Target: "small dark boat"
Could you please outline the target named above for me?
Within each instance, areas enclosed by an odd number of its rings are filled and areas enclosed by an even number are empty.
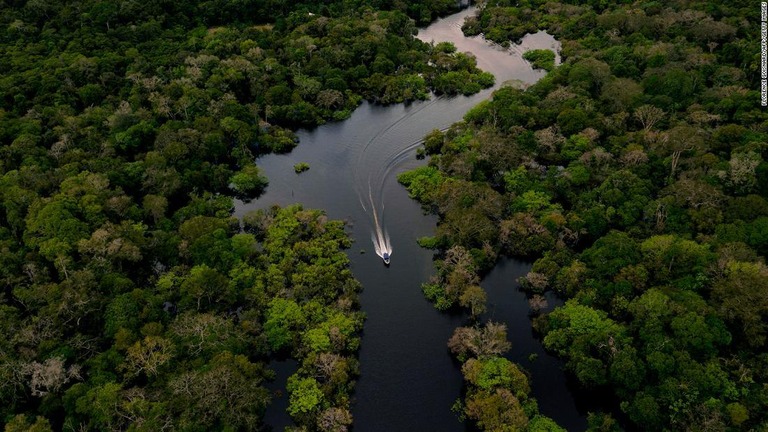
[[[390,257],[389,253],[385,252],[384,252],[382,257],[385,264],[385,265],[389,265],[390,263]]]

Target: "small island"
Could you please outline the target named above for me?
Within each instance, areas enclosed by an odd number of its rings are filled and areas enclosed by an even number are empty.
[[[555,54],[553,51],[546,49],[536,49],[534,50],[527,51],[523,54],[523,58],[531,63],[534,69],[542,69],[548,72],[553,70],[555,66]]]
[[[294,165],[294,170],[296,174],[300,174],[310,169],[310,165],[309,164],[304,162],[301,162]]]

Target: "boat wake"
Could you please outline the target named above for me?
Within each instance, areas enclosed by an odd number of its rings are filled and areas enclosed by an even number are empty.
[[[387,262],[389,260],[392,253],[392,250],[388,233],[386,231],[376,230],[376,232],[371,234],[371,238],[374,245],[375,251],[378,256]]]
[[[413,157],[416,150],[423,140],[421,139],[407,144],[398,138],[396,134],[397,129],[405,124],[406,130],[419,113],[442,100],[442,97],[434,97],[429,101],[420,103],[415,109],[408,110],[388,125],[374,134],[359,151],[354,172],[356,188],[360,205],[370,218],[372,230],[371,239],[376,253],[388,266],[393,250],[389,235],[384,225],[384,191],[386,182],[403,162]],[[397,142],[401,144],[394,148],[382,144],[388,142]]]
[[[371,205],[371,210],[373,214],[374,224],[374,230],[371,234],[371,237],[375,252],[378,256],[384,260],[385,264],[389,265],[391,254],[392,256],[393,250],[391,244],[389,235],[385,229],[383,229],[379,221],[378,209],[375,206],[372,197],[371,189],[369,184],[369,197]]]

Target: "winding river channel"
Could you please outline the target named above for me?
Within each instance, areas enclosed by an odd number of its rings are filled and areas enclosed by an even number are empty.
[[[420,207],[396,181],[397,174],[424,164],[415,158],[416,149],[423,136],[434,129],[443,129],[457,121],[474,105],[490,97],[493,88],[470,97],[434,97],[430,100],[406,105],[381,106],[364,103],[345,121],[298,132],[301,144],[290,154],[265,156],[256,161],[270,181],[266,193],[256,201],[236,204],[236,217],[258,208],[299,203],[308,208],[324,209],[329,217],[346,220],[355,243],[349,251],[353,273],[365,288],[360,298],[367,317],[360,351],[361,373],[354,395],[353,412],[356,431],[460,431],[466,428],[449,409],[463,391],[460,370],[447,351],[446,343],[455,328],[466,323],[466,316],[440,313],[423,298],[420,286],[433,272],[432,252],[418,247],[415,238],[433,234],[437,219],[423,213]],[[584,407],[578,406],[558,360],[546,354],[532,333],[525,296],[517,290],[516,279],[528,271],[530,264],[514,260],[502,260],[481,284],[488,292],[488,318],[508,323],[513,348],[508,357],[531,372],[531,383],[541,411],[569,430],[584,430],[586,426]],[[558,43],[544,32],[526,36],[520,45],[506,50],[490,44],[479,37],[465,38],[459,29],[465,18],[476,11],[471,8],[438,21],[419,31],[418,37],[427,42],[451,41],[461,51],[468,51],[476,56],[479,67],[494,74],[497,87],[513,79],[528,85],[543,77],[543,72],[533,70],[520,56],[525,50],[535,48],[558,49]],[[382,229],[388,232],[392,249],[391,267],[385,267],[375,252],[370,238],[376,224],[373,211]],[[279,431],[291,421],[284,412],[287,396],[278,397],[268,412],[266,421]],[[273,385],[278,390],[297,366],[294,361],[272,363],[279,375]],[[294,174],[293,165],[305,161],[312,168],[300,175]],[[531,353],[539,355],[535,360],[528,360]]]

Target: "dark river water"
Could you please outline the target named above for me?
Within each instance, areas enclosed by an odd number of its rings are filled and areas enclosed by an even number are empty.
[[[360,353],[361,375],[357,383],[352,407],[355,431],[463,431],[465,427],[449,409],[461,394],[462,382],[459,366],[450,358],[446,344],[455,327],[466,324],[465,316],[439,313],[423,297],[420,286],[433,272],[432,252],[416,245],[416,238],[433,234],[437,218],[423,214],[419,206],[396,181],[397,174],[424,164],[414,157],[420,139],[432,129],[443,129],[460,120],[469,109],[492,94],[490,89],[471,97],[437,98],[408,105],[380,106],[364,103],[345,121],[298,132],[301,144],[289,155],[266,155],[257,161],[270,181],[266,193],[256,201],[236,204],[236,215],[240,216],[253,209],[300,203],[306,207],[324,209],[330,217],[346,220],[355,243],[349,251],[353,272],[364,288],[361,298],[362,308],[367,315]],[[528,271],[531,264],[503,259],[482,283],[488,292],[488,317],[508,324],[513,348],[509,357],[531,371],[533,391],[542,412],[570,430],[585,430],[585,414],[576,405],[559,361],[543,352],[540,344],[532,335],[525,296],[517,290],[516,279]],[[418,37],[427,42],[451,41],[462,51],[469,51],[477,57],[479,67],[494,74],[498,85],[513,80],[523,84],[533,83],[544,74],[534,70],[520,56],[528,48],[560,48],[555,40],[544,32],[527,36],[520,45],[504,51],[478,38],[465,38],[459,29],[465,17],[473,13],[474,9],[467,9],[420,30]],[[371,238],[374,227],[373,211],[378,212],[378,223],[391,235],[392,265],[386,268],[375,253]],[[268,411],[266,421],[278,430],[291,423],[285,411],[287,397],[283,394]],[[271,388],[279,390],[296,367],[294,361],[272,363],[279,376]],[[304,161],[312,167],[301,175],[294,174],[293,165]],[[531,352],[539,354],[535,362],[527,360]]]

